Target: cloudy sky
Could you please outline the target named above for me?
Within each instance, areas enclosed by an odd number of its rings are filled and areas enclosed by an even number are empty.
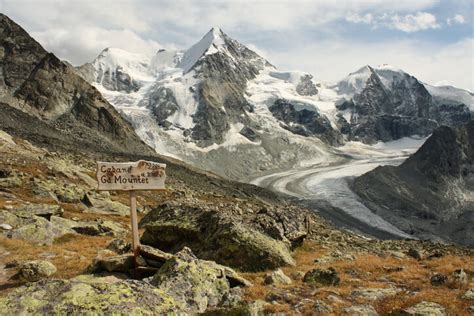
[[[376,65],[387,63],[399,67],[430,84],[449,84],[474,91],[474,8],[471,0],[450,1],[446,0],[339,0],[247,1],[133,0],[128,1],[122,0],[0,0],[0,11],[8,15],[23,27],[47,49],[76,65],[92,60],[104,47],[118,47],[134,52],[152,53],[159,48],[187,48],[197,41],[213,26],[219,26],[229,35],[257,51],[280,69],[308,71],[322,81],[335,81],[367,64]]]

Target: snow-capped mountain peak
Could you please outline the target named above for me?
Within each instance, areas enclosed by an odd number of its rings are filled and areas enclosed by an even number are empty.
[[[339,82],[337,86],[339,94],[349,95],[353,94],[358,93],[364,89],[366,85],[367,81],[374,72],[374,70],[370,65],[365,65],[356,71],[350,74]]]
[[[371,76],[376,76],[378,80],[380,80],[386,88],[390,89],[394,83],[399,82],[411,76],[401,69],[387,64],[383,64],[374,67],[369,65],[365,65],[356,71],[351,73],[337,84],[339,94],[349,96],[359,93],[366,87],[368,81]]]
[[[225,39],[225,35],[219,27],[213,27],[202,39],[187,50],[184,54],[179,67],[183,68],[183,72],[186,73],[193,67],[202,56],[213,54],[226,49],[224,47],[226,43]]]

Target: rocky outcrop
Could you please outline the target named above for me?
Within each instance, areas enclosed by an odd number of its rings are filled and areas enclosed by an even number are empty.
[[[169,295],[188,313],[201,313],[212,307],[224,305],[230,300],[239,302],[242,298],[241,287],[251,286],[250,282],[238,275],[234,270],[211,261],[200,260],[186,247],[173,255],[145,245],[141,245],[136,264],[143,270],[155,273],[146,281]],[[132,253],[123,255],[106,257],[98,257],[87,270],[90,273],[115,272],[136,275],[133,271],[135,263]]]
[[[312,96],[317,94],[318,90],[316,86],[312,81],[313,77],[313,76],[309,74],[305,74],[300,78],[300,82],[296,85],[296,92],[301,95],[304,96]]]
[[[114,149],[118,151],[131,150],[151,151],[137,136],[130,125],[101,95],[98,91],[80,77],[72,66],[67,65],[52,54],[47,52],[20,27],[3,14],[0,17],[0,67],[1,71],[0,80],[0,101],[9,105],[47,123],[53,129],[60,133],[69,135],[77,141],[76,145],[86,143],[85,137],[99,139],[99,143],[103,149]],[[13,108],[1,112],[8,117],[10,122],[6,127],[16,131],[24,124],[11,124],[16,114]]]
[[[353,187],[356,192],[372,210],[403,230],[419,237],[462,243],[468,245],[473,245],[474,241],[469,231],[473,224],[472,210],[473,206],[472,198],[474,146],[474,121],[456,128],[452,128],[444,126],[437,129],[421,148],[401,165],[397,167],[388,166],[380,167],[355,179]]]
[[[165,204],[149,212],[140,223],[141,227],[145,229],[141,239],[142,243],[170,252],[175,252],[186,246],[192,249],[199,258],[211,260],[229,266],[252,271],[294,264],[290,251],[292,243],[298,244],[307,235],[303,229],[304,221],[292,227],[290,223],[296,223],[289,219],[279,218],[280,224],[269,214],[262,213],[247,219],[237,216],[199,207]],[[287,220],[289,225],[281,225]]]
[[[115,277],[101,277],[81,276],[70,280],[56,280],[42,281],[21,287],[13,291],[6,297],[0,297],[0,303],[9,313],[16,314],[93,314],[101,313],[106,314],[170,314],[182,311],[182,305],[171,297],[168,293],[145,282],[137,280],[122,280]]]
[[[267,284],[274,284],[276,285],[281,284],[288,285],[292,283],[291,279],[287,276],[284,273],[281,269],[278,269],[266,275],[264,279],[264,283]]]
[[[330,122],[327,117],[316,112],[312,109],[307,109],[304,104],[292,104],[290,101],[282,99],[277,99],[269,109],[275,118],[282,122],[282,127],[292,132],[292,133],[304,136],[316,136],[320,138],[324,141],[332,145],[338,145],[342,144],[343,140],[341,133],[332,127]]]
[[[20,279],[29,282],[33,282],[50,277],[57,271],[56,267],[51,263],[47,261],[39,260],[37,261],[31,261],[21,264],[18,275],[19,275]]]
[[[185,302],[185,311],[191,313],[201,313],[207,310],[209,307],[221,305],[228,297],[232,295],[235,289],[240,286],[247,286],[251,284],[239,276],[233,270],[210,261],[205,261],[197,259],[192,253],[189,248],[184,248],[164,264],[152,279],[151,284],[171,295],[175,300]]]

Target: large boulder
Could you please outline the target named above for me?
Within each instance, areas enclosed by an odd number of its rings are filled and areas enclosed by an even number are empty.
[[[33,282],[50,277],[57,271],[56,267],[48,261],[39,260],[37,261],[32,261],[26,262],[22,264],[19,270],[19,277],[23,280],[29,282]]]
[[[181,303],[174,300],[168,293],[145,282],[136,280],[123,280],[113,277],[100,278],[87,276],[83,276],[70,280],[46,280],[30,284],[17,288],[5,297],[0,297],[0,308],[12,315],[29,314],[47,314],[51,315],[66,314],[104,314],[108,315],[117,314],[134,314],[138,315],[147,314],[163,315],[182,312]]]
[[[184,248],[162,266],[151,281],[152,284],[168,293],[176,300],[186,302],[185,310],[189,313],[203,313],[208,307],[222,305],[231,294],[233,288],[240,286],[247,286],[251,284],[241,277],[231,269],[211,261],[200,260],[195,257],[189,248]]]
[[[175,252],[186,246],[190,248],[199,258],[213,260],[222,264],[250,271],[254,271],[275,268],[286,265],[293,265],[294,261],[290,253],[292,242],[304,238],[305,234],[295,229],[286,231],[281,225],[274,224],[274,219],[263,214],[259,214],[252,219],[246,220],[241,216],[226,213],[197,207],[185,206],[174,206],[170,204],[165,204],[153,210],[146,215],[140,224],[145,230],[141,239],[142,243],[170,252]]]

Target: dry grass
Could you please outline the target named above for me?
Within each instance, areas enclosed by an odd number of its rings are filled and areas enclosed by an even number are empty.
[[[98,251],[104,249],[108,241],[113,238],[109,236],[88,236],[73,234],[63,236],[55,241],[52,245],[38,245],[23,240],[11,239],[0,237],[0,246],[6,249],[10,252],[6,258],[2,258],[2,261],[7,262],[15,260],[18,261],[37,260],[43,258],[51,262],[56,266],[58,270],[54,276],[60,278],[70,278],[78,275],[83,272],[97,255]],[[48,258],[44,256],[48,254],[54,255],[54,257]]]
[[[419,261],[411,258],[399,259],[390,256],[382,257],[371,254],[355,254],[356,259],[352,261],[346,260],[340,260],[322,264],[313,262],[316,259],[327,254],[328,250],[322,248],[313,242],[306,242],[303,246],[294,252],[294,256],[297,263],[295,267],[285,267],[281,269],[289,276],[294,272],[299,271],[306,272],[312,269],[333,267],[337,270],[341,279],[341,284],[337,286],[314,287],[299,280],[288,286],[277,285],[269,287],[263,284],[265,273],[247,273],[243,276],[252,281],[253,286],[246,291],[246,298],[250,300],[264,300],[272,293],[291,293],[299,299],[309,298],[314,300],[319,299],[329,303],[333,307],[336,314],[342,313],[343,308],[356,304],[372,304],[382,316],[395,309],[404,308],[425,300],[441,304],[453,315],[465,315],[468,306],[473,304],[460,298],[466,289],[453,288],[449,284],[434,288],[430,283],[430,278],[433,273],[442,273],[448,275],[457,269],[462,268],[472,277],[474,264],[474,258],[467,256],[447,255],[443,257]],[[358,288],[385,288],[390,286],[390,283],[403,290],[397,295],[373,302],[369,300],[351,297],[351,293]],[[272,305],[271,309],[293,310],[290,302],[278,301],[279,305]],[[340,297],[343,301],[339,303],[331,302],[327,299],[330,295]],[[390,272],[388,269],[402,266],[403,270]],[[302,310],[310,314],[309,305]],[[474,287],[474,282],[471,281],[466,287]]]

